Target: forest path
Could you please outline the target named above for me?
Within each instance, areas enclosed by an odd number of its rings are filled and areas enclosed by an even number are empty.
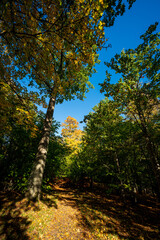
[[[136,240],[156,240],[160,239],[160,204],[158,204],[154,198],[147,196],[142,197],[135,206],[130,199],[123,202],[119,195],[105,195],[107,193],[95,187],[93,192],[87,188],[82,189],[83,191],[71,187],[70,182],[63,181],[63,179],[55,183],[50,183],[51,188],[47,192],[43,192],[41,201],[37,203],[32,203],[28,204],[27,200],[20,194],[14,191],[10,192],[0,191],[0,203],[1,207],[0,212],[0,240],[91,240],[89,239],[98,240]]]
[[[0,240],[40,240],[38,239],[47,240],[77,240],[94,239],[91,234],[89,229],[83,223],[83,218],[80,210],[77,204],[77,199],[81,199],[79,195],[77,195],[76,190],[69,188],[63,187],[63,181],[61,180],[61,184],[52,184],[52,190],[50,189],[47,193],[43,193],[41,201],[37,203],[28,203],[26,199],[21,197],[21,195],[15,192],[0,192],[0,203],[2,207],[0,210],[0,228]]]
[[[68,188],[64,188],[58,185],[54,185],[54,189],[55,193],[54,194],[56,198],[56,202],[54,212],[54,218],[52,222],[50,222],[50,224],[47,229],[47,233],[43,235],[43,239],[45,240],[49,239],[58,240],[64,239],[65,240],[79,240],[90,239],[94,239],[91,234],[89,230],[83,223],[83,218],[81,212],[78,207],[77,203],[76,190],[75,190]]]

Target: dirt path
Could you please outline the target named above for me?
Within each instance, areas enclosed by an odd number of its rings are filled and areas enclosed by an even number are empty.
[[[151,197],[140,199],[138,205],[133,205],[131,201],[128,200],[124,203],[120,197],[116,195],[107,196],[95,191],[79,191],[79,189],[70,188],[70,185],[64,185],[62,180],[60,184],[52,184],[52,189],[49,190],[48,193],[44,193],[40,202],[35,204],[27,204],[27,200],[21,195],[16,192],[0,192],[0,203],[1,207],[0,212],[0,240],[91,240],[108,240],[106,239],[115,240],[156,240],[160,239],[160,217],[160,205]]]
[[[90,232],[83,224],[82,216],[80,211],[77,205],[75,196],[74,195],[74,190],[64,188],[54,184],[54,188],[51,194],[44,194],[41,202],[31,205],[27,205],[25,199],[21,199],[20,196],[13,193],[13,195],[4,193],[1,193],[0,200],[2,207],[0,210],[0,214],[3,218],[0,218],[0,240],[37,240],[41,239],[46,240],[78,240],[93,239]]]
[[[43,239],[47,239],[49,240],[52,235],[52,240],[62,240],[60,239],[69,240],[76,240],[93,239],[93,238],[91,234],[87,228],[83,226],[83,221],[81,213],[79,209],[78,208],[74,194],[74,191],[68,190],[58,186],[56,186],[55,189],[56,192],[59,193],[56,209],[54,211],[54,219],[50,224],[47,229],[47,233],[43,235]],[[49,235],[49,237],[46,236]]]

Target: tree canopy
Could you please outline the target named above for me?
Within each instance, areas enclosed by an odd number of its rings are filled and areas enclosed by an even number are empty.
[[[104,31],[104,27],[113,25],[116,17],[123,14],[125,10],[126,2],[119,0],[109,1],[105,0],[96,2],[95,0],[90,1],[78,0],[73,1],[63,0],[54,1],[42,0],[25,1],[2,1],[0,4],[0,18],[1,22],[0,29],[0,38],[1,54],[0,67],[1,79],[3,87],[3,94],[8,98],[9,108],[13,107],[10,99],[10,95],[18,101],[19,99],[22,106],[16,106],[14,115],[20,116],[19,123],[24,121],[23,119],[27,119],[26,124],[30,125],[29,118],[37,130],[36,121],[38,113],[36,105],[42,104],[47,107],[47,111],[39,140],[38,148],[29,181],[28,196],[30,199],[39,197],[48,150],[54,109],[56,103],[61,103],[65,100],[70,100],[76,98],[83,99],[86,93],[91,85],[88,79],[94,71],[94,66],[98,61],[98,57],[97,52],[104,47],[106,41]],[[128,7],[131,7],[134,0],[128,0]],[[4,91],[9,88],[9,94]],[[48,107],[46,101],[49,97]]]
[[[15,80],[13,75],[15,71],[14,66],[18,66],[18,77],[22,78],[27,74],[31,79],[29,84],[39,87],[45,94],[50,95],[55,85],[57,96],[57,101],[63,101],[63,98],[67,99],[71,99],[76,92],[78,97],[82,97],[86,89],[86,84],[88,80],[87,76],[90,75],[97,58],[96,51],[101,48],[105,41],[103,31],[105,23],[100,19],[104,12],[106,17],[108,13],[109,18],[106,22],[109,24],[109,19],[118,15],[124,13],[125,5],[120,1],[82,1],[41,1],[1,1],[1,28],[0,33],[3,59],[2,66],[2,71],[6,73],[5,61],[10,61],[10,66],[12,63],[12,70],[9,75]],[[134,1],[129,1],[129,8]]]
[[[145,140],[149,157],[158,187],[159,188],[160,184],[160,179],[159,156],[160,158],[159,148],[157,142],[157,135],[159,135],[159,109],[160,85],[159,81],[160,77],[160,51],[159,47],[160,43],[160,33],[155,33],[156,28],[158,24],[157,22],[149,27],[145,34],[140,37],[144,41],[136,49],[122,50],[121,54],[116,54],[114,58],[112,58],[110,62],[105,64],[110,68],[121,74],[121,77],[118,82],[114,84],[110,83],[111,76],[107,71],[107,77],[103,84],[101,84],[102,88],[101,91],[105,91],[107,96],[111,96],[114,100],[119,102],[121,105],[122,112],[130,119],[138,124]],[[158,195],[160,198],[160,188],[158,190]]]

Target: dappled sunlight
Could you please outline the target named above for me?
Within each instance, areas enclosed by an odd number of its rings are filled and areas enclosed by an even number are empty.
[[[154,198],[148,197],[141,197],[138,204],[134,205],[130,200],[123,201],[118,195],[106,195],[105,197],[104,191],[100,192],[93,188],[92,190],[88,188],[79,189],[71,187],[70,186],[68,179],[60,179],[53,184],[49,184],[52,186],[48,191],[42,193],[41,201],[37,202],[28,202],[26,198],[21,197],[18,193],[12,192],[1,192],[1,202],[2,208],[1,212],[2,218],[1,217],[0,239],[29,239],[51,239],[55,240],[66,239],[100,239],[131,240],[137,239],[142,240],[151,239],[160,239],[160,234],[158,228],[160,224],[159,216],[160,210],[160,204],[157,203]]]
[[[77,203],[82,214],[83,220],[83,224],[87,225],[95,237],[99,237],[101,239],[108,239],[109,236],[114,239],[116,237],[115,239],[158,239],[159,233],[158,227],[160,222],[159,218],[158,218],[160,210],[160,206],[153,201],[150,202],[151,206],[146,206],[144,200],[143,210],[140,203],[135,206],[129,201],[124,204],[120,198],[116,196],[103,197],[99,198],[94,193],[90,194],[87,192],[84,193],[77,193]]]
[[[22,216],[22,212],[24,208],[24,201],[22,197],[16,193],[7,192],[0,192],[0,203],[1,207],[0,214],[1,215],[0,222],[0,239],[4,240],[7,239],[13,239],[18,240],[25,239],[27,240],[32,239],[29,236],[27,232],[28,227],[30,226],[31,222],[27,216]]]

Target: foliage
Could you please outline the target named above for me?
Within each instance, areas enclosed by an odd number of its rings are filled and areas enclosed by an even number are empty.
[[[64,157],[65,164],[63,167],[63,173],[67,176],[73,178],[71,177],[73,170],[73,164],[74,160],[78,157],[79,150],[80,151],[82,139],[83,134],[82,130],[79,129],[79,124],[75,118],[68,116],[64,123],[62,123],[62,129],[61,133],[64,144],[66,144],[67,150],[65,158]]]
[[[90,86],[89,77],[94,71],[93,67],[98,61],[97,51],[100,50],[105,42],[104,30],[103,13],[109,16],[109,21],[113,22],[116,16],[124,12],[124,5],[120,0],[109,3],[106,1],[83,1],[79,0],[73,1],[54,0],[49,2],[46,0],[33,0],[31,1],[14,2],[4,1],[0,4],[1,21],[0,30],[0,55],[1,53],[0,72],[4,83],[10,86],[11,94],[15,94],[19,97],[19,88],[22,101],[27,106],[29,97],[33,97],[33,105],[40,104],[46,105],[45,99],[49,97],[50,99],[44,123],[43,134],[40,140],[36,157],[36,162],[43,162],[43,166],[36,167],[36,163],[34,164],[29,182],[30,188],[29,192],[32,193],[31,187],[36,174],[39,173],[35,171],[40,167],[44,171],[46,156],[48,149],[49,138],[55,102],[60,104],[65,100],[70,100],[76,98],[83,99]],[[43,174],[37,178],[39,183],[35,188],[38,195],[40,191]],[[34,87],[34,91],[29,93],[26,90],[25,84],[30,87]],[[135,0],[128,0],[130,7]],[[27,109],[20,108],[23,113]]]
[[[140,37],[144,41],[135,50],[131,49],[121,52],[121,55],[116,54],[115,58],[111,59],[110,63],[105,64],[113,69],[123,77],[116,83],[111,85],[110,80],[111,76],[107,71],[107,80],[102,84],[102,91],[106,91],[106,95],[112,97],[113,100],[105,99],[98,104],[89,115],[84,118],[86,125],[79,154],[73,159],[71,175],[74,180],[81,180],[81,182],[86,178],[90,179],[92,185],[93,181],[105,183],[109,187],[107,193],[114,191],[122,193],[123,197],[129,193],[136,203],[135,191],[141,193],[145,191],[159,196],[159,164],[159,84],[159,33],[152,34],[156,28],[157,24],[149,27],[146,33]]]
[[[160,53],[159,47],[160,43],[160,33],[152,33],[156,30],[157,22],[155,25],[151,25],[144,35],[141,36],[143,43],[138,46],[135,50],[131,49],[127,50],[126,51],[122,50],[121,54],[116,54],[114,58],[111,59],[110,63],[106,63],[107,66],[114,70],[122,76],[119,81],[115,84],[110,84],[110,79],[111,75],[107,72],[107,78],[102,85],[102,91],[106,91],[106,96],[111,96],[117,101],[121,102],[123,109],[124,113],[132,115],[136,120],[136,116],[139,115],[139,111],[141,110],[149,122],[151,115],[154,116],[154,113],[157,114],[157,108],[159,103],[158,99],[159,99],[160,86],[159,81],[160,73],[159,71]]]
[[[61,133],[63,138],[67,145],[70,149],[72,153],[77,153],[80,146],[83,134],[83,132],[79,129],[78,128],[78,124],[79,124],[76,119],[72,118],[73,117],[68,116],[64,123],[62,123],[62,133]]]
[[[91,5],[86,2],[84,8],[84,3],[79,1],[74,1],[73,3],[66,1],[53,1],[49,3],[48,1],[35,1],[31,2],[26,1],[22,2],[4,4],[3,2],[4,8],[2,14],[6,19],[8,16],[8,25],[2,16],[2,26],[3,30],[1,33],[2,45],[11,59],[13,65],[18,65],[19,70],[31,77],[30,85],[38,86],[43,93],[50,96],[54,87],[54,92],[57,96],[57,102],[61,102],[65,99],[71,99],[76,92],[78,97],[82,97],[81,93],[87,91],[85,86],[88,81],[88,73],[89,75],[97,57],[96,50],[104,41],[103,25],[99,20],[99,18],[104,9],[103,3],[96,5],[93,0]]]
[[[8,72],[8,77],[17,80],[14,76],[21,78],[25,76],[30,77],[30,81],[29,85],[38,87],[45,97],[53,93],[54,87],[54,93],[57,97],[57,102],[62,102],[64,99],[69,100],[75,95],[79,98],[83,98],[84,94],[87,90],[87,85],[89,85],[88,76],[92,73],[92,69],[97,60],[97,51],[101,48],[105,41],[104,34],[104,24],[102,15],[105,12],[105,23],[111,26],[116,16],[124,12],[125,4],[118,0],[110,1],[83,1],[79,0],[73,1],[53,0],[52,2],[37,0],[32,1],[14,2],[2,1],[1,6],[1,25],[0,34],[2,50],[2,71],[4,76]],[[128,0],[130,8],[135,0]],[[106,16],[110,17],[106,20]]]
[[[38,130],[34,122],[34,120],[36,117],[37,113],[37,109],[36,107],[30,99],[27,92],[26,91],[22,91],[22,89],[19,85],[15,86],[13,82],[7,83],[5,81],[1,81],[0,86],[1,86],[0,95],[0,113],[1,119],[0,126],[1,130],[0,135],[7,134],[5,135],[9,134],[12,130],[14,125],[19,125],[24,126],[24,127],[32,132],[32,135],[36,135],[37,130]],[[12,90],[14,89],[15,91]]]
[[[13,129],[8,132],[6,132],[1,135],[0,142],[1,146],[1,150],[0,155],[1,155],[0,164],[1,183],[5,189],[12,190],[14,189],[23,192],[27,189],[27,183],[35,156],[36,151],[38,143],[42,133],[43,128],[43,124],[44,114],[40,113],[34,120],[34,124],[37,130],[35,135],[34,133],[24,125],[19,124],[19,122],[15,122],[11,125]],[[59,125],[55,120],[52,126],[51,139],[49,147],[48,162],[44,179],[45,183],[48,179],[52,179],[59,174],[59,169],[62,164],[62,160],[61,159],[64,154],[65,150],[64,146],[56,135],[55,135],[58,129]]]
[[[47,158],[46,169],[44,175],[44,179],[48,184],[49,180],[51,183],[55,177],[62,177],[65,175],[66,163],[65,157],[68,155],[68,148],[63,142],[61,138],[62,137],[57,136],[55,137],[51,137],[49,145],[48,153]]]
[[[135,125],[136,124],[139,130],[137,130],[136,134],[141,136],[141,142],[142,142],[140,146],[144,156],[150,163],[152,166],[152,172],[159,187],[160,179],[159,164],[160,159],[159,158],[160,154],[158,144],[159,146],[159,141],[157,137],[160,133],[159,122],[159,91],[160,93],[159,84],[159,80],[160,74],[159,70],[160,54],[159,46],[160,42],[159,33],[153,33],[156,29],[157,23],[155,25],[151,25],[146,32],[146,33],[141,36],[143,43],[138,46],[135,50],[131,49],[125,51],[123,50],[120,55],[116,54],[114,58],[111,59],[110,63],[106,63],[107,66],[114,70],[122,76],[118,82],[112,85],[110,82],[111,75],[107,72],[107,78],[102,85],[102,91],[105,91],[107,96],[112,96],[113,100],[121,104],[122,113]],[[160,190],[158,186],[157,190],[158,197],[160,195]],[[134,156],[137,158],[135,150]]]
[[[141,193],[144,190],[154,194],[157,192],[156,181],[154,177],[154,171],[151,172],[150,165],[150,155],[148,155],[148,146],[146,143],[146,139],[139,123],[139,118],[137,122],[125,111],[122,104],[124,99],[122,99],[120,103],[119,99],[110,100],[106,98],[93,108],[93,111],[87,116],[85,116],[84,120],[86,124],[82,140],[81,148],[78,155],[74,157],[71,167],[71,176],[74,180],[83,182],[84,178],[89,178],[92,186],[93,182],[103,182],[108,186],[107,193],[114,191],[122,193],[122,195],[129,193],[133,197],[134,201],[138,201],[134,197],[134,191]],[[153,119],[158,119],[158,111],[154,107],[150,109],[151,115],[154,110],[154,116],[149,118],[147,114],[143,114],[149,126],[150,134],[152,131],[152,139],[157,139],[158,131],[158,122]]]

